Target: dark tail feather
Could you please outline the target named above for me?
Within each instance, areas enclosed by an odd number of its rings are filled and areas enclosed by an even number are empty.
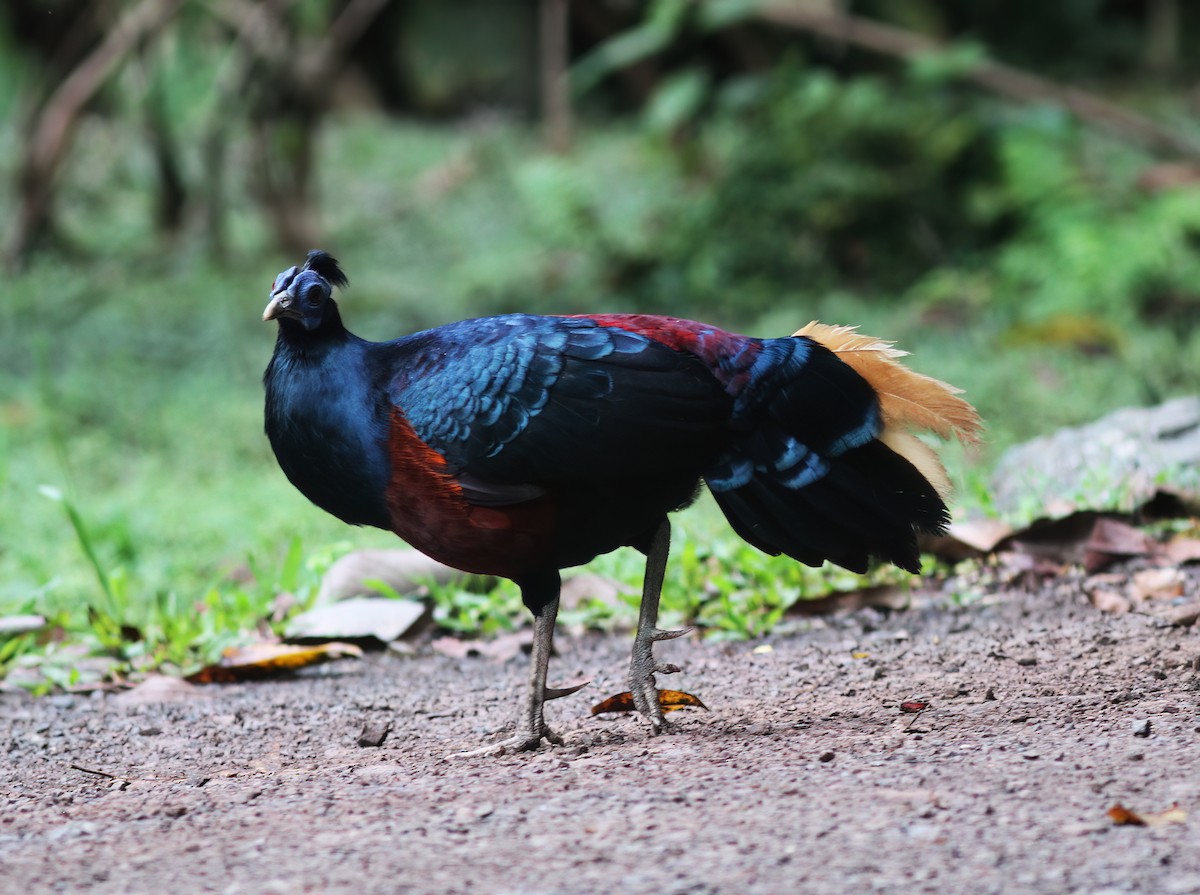
[[[946,508],[936,489],[912,464],[877,440],[832,458],[825,476],[800,488],[789,488],[773,476],[757,474],[746,484],[733,490],[714,492],[714,496],[736,533],[751,544],[771,554],[783,553],[812,566],[828,560],[860,574],[867,570],[872,555],[914,573],[921,571],[917,532],[941,532],[949,520]]]

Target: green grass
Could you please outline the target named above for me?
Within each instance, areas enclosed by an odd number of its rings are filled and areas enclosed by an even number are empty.
[[[67,173],[61,221],[72,253],[38,257],[26,272],[6,278],[0,321],[0,615],[36,611],[51,620],[53,634],[0,638],[0,673],[31,665],[41,672],[19,678],[32,686],[78,681],[89,656],[112,660],[92,673],[160,666],[190,670],[268,617],[276,594],[293,591],[303,604],[330,558],[346,548],[395,545],[388,533],[349,529],[308,504],[280,474],[262,433],[260,380],[275,334],[259,318],[273,274],[297,260],[278,256],[245,199],[232,207],[233,252],[217,262],[203,256],[195,233],[175,249],[158,243],[148,224],[151,168],[130,135],[94,122],[83,133],[89,147]],[[468,315],[514,309],[538,311],[617,310],[632,306],[582,244],[573,243],[561,194],[577,188],[599,202],[612,238],[636,242],[639,230],[657,226],[654,197],[673,186],[660,146],[635,133],[610,129],[585,134],[569,159],[542,157],[531,134],[507,126],[467,133],[450,127],[414,127],[360,116],[327,129],[322,142],[325,245],[344,261],[353,283],[343,307],[351,327],[368,338],[383,338]],[[1200,387],[1194,364],[1200,338],[1164,328],[1126,331],[1114,352],[1091,357],[1053,346],[1005,342],[1008,320],[980,311],[959,327],[929,325],[921,307],[844,294],[813,296],[797,287],[763,318],[745,319],[731,303],[713,322],[761,334],[789,333],[812,318],[852,323],[914,351],[913,366],[966,388],[989,422],[988,445],[979,456],[950,451],[961,489],[977,507],[986,506],[985,469],[999,448],[1060,425],[1088,420],[1116,407]],[[681,515],[664,601],[666,622],[696,621],[731,636],[756,636],[769,630],[789,603],[850,584],[847,575],[763,556],[735,539],[710,503]],[[524,617],[514,590],[506,586],[487,599],[441,594],[440,618],[452,630],[495,629]],[[619,577],[634,593],[642,564],[627,551],[597,561],[597,571]],[[631,599],[624,608],[588,607],[575,619],[600,624],[635,617]],[[457,180],[443,167],[450,157],[463,163]],[[597,183],[621,184],[606,194]]]

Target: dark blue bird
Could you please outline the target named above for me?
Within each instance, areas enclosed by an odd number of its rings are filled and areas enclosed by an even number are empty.
[[[944,473],[930,449],[903,430],[910,426],[971,438],[979,425],[975,412],[946,385],[911,372],[893,360],[901,352],[848,329],[810,325],[808,335],[758,340],[696,322],[648,315],[540,316],[517,314],[468,320],[381,343],[365,341],[345,330],[332,291],[348,281],[333,257],[313,251],[304,263],[277,276],[263,319],[279,321],[276,349],[265,373],[267,435],[285,475],[311,501],[349,524],[380,526],[448,566],[515,580],[536,620],[532,676],[517,734],[493,749],[532,749],[544,739],[560,742],[543,718],[544,699],[565,693],[545,686],[559,597],[560,571],[626,545],[648,556],[641,615],[630,668],[630,688],[635,705],[657,732],[664,724],[654,673],[676,670],[653,661],[653,642],[679,634],[656,628],[658,602],[669,546],[668,514],[689,504],[705,483],[738,535],[769,554],[786,554],[806,564],[834,563],[862,573],[873,556],[913,572],[920,570],[917,533],[942,531],[947,520]]]

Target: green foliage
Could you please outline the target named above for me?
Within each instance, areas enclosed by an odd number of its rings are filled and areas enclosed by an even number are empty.
[[[511,581],[501,580],[491,591],[481,592],[450,586],[430,586],[430,593],[434,603],[433,617],[436,624],[449,631],[475,637],[487,637],[518,628],[528,619],[529,614],[522,604],[519,589]]]
[[[706,128],[703,138],[715,160],[717,179],[696,210],[672,236],[660,266],[678,269],[647,278],[646,289],[679,300],[716,306],[736,294],[738,306],[759,314],[775,305],[782,290],[819,292],[849,281],[872,290],[900,287],[934,264],[987,245],[999,216],[976,196],[993,186],[994,170],[988,121],[969,114],[961,100],[947,91],[928,91],[865,77],[844,83],[820,71],[785,69],[775,74],[752,102],[731,109]],[[677,290],[663,289],[664,283],[678,283]]]
[[[1150,158],[1079,128],[1053,109],[1008,109],[952,86],[953,77],[977,58],[972,48],[913,64],[904,78],[841,77],[797,61],[768,74],[727,77],[690,63],[670,72],[639,121],[583,127],[571,155],[547,155],[528,130],[503,123],[450,129],[347,114],[322,134],[320,188],[327,243],[351,271],[344,311],[356,332],[379,339],[477,313],[634,310],[697,316],[759,334],[786,334],[816,316],[899,341],[920,369],[966,388],[989,422],[989,450],[1120,407],[1199,388],[1198,205],[1188,190],[1151,192],[1137,186]],[[203,257],[192,231],[176,251],[157,241],[148,207],[155,183],[151,158],[123,123],[95,116],[82,123],[80,152],[65,170],[60,223],[75,254],[43,256],[7,283],[0,324],[0,612],[39,612],[62,637],[26,634],[0,641],[0,672],[37,664],[45,681],[78,682],[90,657],[109,658],[124,670],[162,665],[190,669],[269,617],[282,591],[307,601],[324,566],[351,538],[358,547],[395,545],[388,533],[347,529],[308,505],[279,474],[262,435],[260,378],[274,335],[258,321],[270,277],[298,259],[277,257],[243,193],[231,189],[230,251],[216,261]],[[682,514],[663,601],[664,624],[697,623],[722,636],[757,636],[771,629],[794,602],[851,585],[851,576],[765,556],[737,541],[711,507]],[[218,61],[183,44],[162,76],[190,166],[211,99],[203,94]],[[460,633],[504,630],[526,618],[514,587],[487,594],[433,590],[438,623]],[[595,570],[622,581],[628,596],[616,605],[590,600],[562,614],[566,623],[625,626],[635,620],[641,558],[626,550],[596,562]],[[952,454],[963,502],[987,509],[986,460]],[[45,500],[38,490],[49,482],[71,499]],[[15,144],[11,127],[0,127],[0,147]]]

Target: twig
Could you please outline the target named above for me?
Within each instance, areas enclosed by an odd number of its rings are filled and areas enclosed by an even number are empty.
[[[123,777],[103,771],[89,768],[76,764],[69,764],[70,768],[81,772],[113,780],[118,780],[127,783],[132,782],[127,778]]]
[[[565,152],[570,145],[572,133],[572,121],[568,75],[569,55],[569,14],[567,0],[540,0],[539,33],[540,39],[539,58],[541,105],[545,140],[553,152]]]
[[[1082,121],[1105,130],[1121,138],[1136,142],[1153,151],[1163,152],[1200,160],[1200,143],[1152,119],[1092,93],[989,60],[984,60],[962,75],[965,79],[999,95],[1022,102],[1050,102],[1060,106]],[[905,59],[946,50],[946,44],[920,34],[857,16],[821,13],[795,5],[787,6],[769,3],[758,8],[755,14],[761,20],[792,29],[807,31],[866,50]]]

